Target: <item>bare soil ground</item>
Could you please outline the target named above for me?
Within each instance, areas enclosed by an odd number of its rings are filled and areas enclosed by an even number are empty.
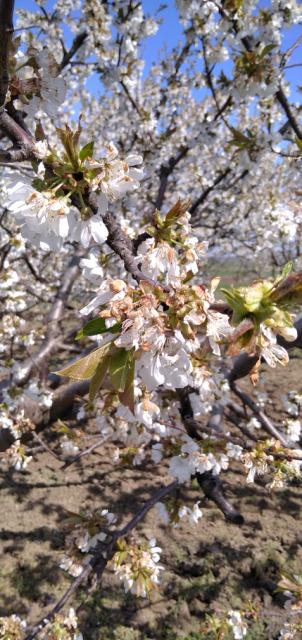
[[[149,602],[125,594],[122,587],[110,571],[106,571],[101,585],[90,595],[86,587],[77,594],[73,604],[78,607],[84,640],[174,640],[178,638],[200,640],[214,637],[201,630],[206,614],[216,612],[219,616],[231,609],[261,608],[260,620],[251,624],[247,640],[274,640],[286,616],[283,596],[274,591],[282,569],[302,572],[302,531],[300,525],[301,485],[296,484],[270,495],[262,482],[247,486],[240,469],[223,474],[227,497],[239,506],[246,520],[242,527],[227,523],[214,505],[201,496],[197,486],[183,492],[194,501],[200,499],[203,517],[194,529],[183,525],[176,529],[169,529],[159,524],[151,510],[141,528],[146,535],[155,535],[163,549],[162,564],[167,568],[162,587]],[[119,515],[121,522],[126,522],[159,485],[167,482],[165,468],[158,468],[155,477],[153,467],[146,465],[137,469],[113,468],[109,462],[108,447],[101,449],[64,471],[60,462],[47,453],[40,453],[24,473],[1,471],[1,514],[0,537],[2,552],[0,571],[0,615],[16,613],[34,622],[47,612],[72,580],[57,566],[64,550],[64,540],[60,525],[68,510],[107,508]],[[271,403],[267,405],[268,413],[279,422],[286,415],[280,413],[280,396],[289,389],[302,390],[301,359],[292,359],[288,368],[265,372],[264,388],[270,395]],[[87,429],[96,432],[92,420]],[[66,420],[72,427],[74,419]]]

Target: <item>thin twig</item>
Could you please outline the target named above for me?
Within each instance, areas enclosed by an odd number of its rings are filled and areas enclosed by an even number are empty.
[[[79,249],[71,259],[62,277],[62,280],[53,301],[52,306],[47,318],[47,330],[45,338],[37,352],[26,361],[22,367],[22,371],[17,380],[18,386],[23,386],[29,379],[34,369],[43,367],[43,371],[46,372],[47,365],[49,358],[57,349],[62,341],[62,335],[60,325],[64,312],[68,298],[74,284],[80,273],[80,269],[79,264],[80,260],[83,256],[83,250]]]
[[[212,474],[212,472],[207,472],[203,473],[196,473],[196,478],[206,497],[214,502],[216,505],[222,512],[227,520],[235,524],[239,524],[240,525],[244,523],[244,518],[240,513],[224,496],[220,479]],[[190,389],[183,388],[185,389],[177,389],[181,407],[180,412],[183,423],[189,436],[193,439],[199,439],[198,430],[198,423],[194,419],[194,415],[189,395],[190,393]]]
[[[230,382],[230,387],[233,392],[237,395],[244,404],[248,406],[259,421],[264,430],[271,436],[275,438],[280,441],[283,446],[287,447],[289,446],[287,440],[278,430],[271,421],[265,414],[258,406],[256,402],[245,392],[238,388],[234,382]]]
[[[85,457],[91,453],[105,443],[109,438],[109,436],[107,436],[101,439],[100,439],[95,443],[85,450],[80,452],[75,456],[69,460],[65,462],[66,463],[62,466],[62,470],[64,470],[84,457]]]
[[[62,609],[66,603],[70,598],[77,590],[84,581],[87,580],[93,569],[93,567],[90,561],[88,561],[82,572],[74,581],[49,613],[47,617],[43,617],[39,622],[26,637],[24,640],[33,640],[36,636],[55,616]]]
[[[46,451],[53,457],[57,460],[62,461],[62,458],[51,449],[45,442],[37,432],[33,431],[33,436],[36,441],[40,444],[42,448]]]
[[[77,34],[73,41],[69,50],[64,52],[63,58],[60,64],[59,68],[59,72],[63,70],[67,65],[75,54],[77,53],[79,49],[85,41],[88,36],[88,32],[86,31],[82,31],[81,33]]]
[[[164,498],[178,486],[178,481],[173,481],[172,483],[157,490],[150,499],[146,501],[142,508],[138,511],[122,529],[114,532],[110,541],[103,551],[102,556],[96,547],[96,554],[88,560],[81,574],[74,581],[65,593],[51,610],[46,617],[43,617],[26,637],[24,640],[33,640],[36,636],[55,616],[65,605],[70,598],[80,586],[89,576],[94,570],[97,574],[98,578],[100,578],[108,563],[111,559],[114,553],[116,541],[127,536],[145,516],[152,507],[158,502]]]

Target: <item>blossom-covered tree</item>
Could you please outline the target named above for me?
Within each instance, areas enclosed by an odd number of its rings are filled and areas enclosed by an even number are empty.
[[[84,398],[80,416],[95,415],[100,435],[91,447],[65,429],[59,456],[67,466],[88,455],[103,442],[109,442],[112,465],[153,463],[165,463],[167,480],[127,523],[117,522],[117,515],[97,505],[95,511],[72,515],[61,568],[75,578],[67,592],[46,616],[31,630],[16,615],[0,619],[0,638],[81,638],[73,608],[66,615],[61,611],[78,587],[96,575],[99,581],[108,564],[131,593],[146,598],[160,581],[163,570],[156,540],[140,538],[134,529],[152,507],[165,525],[176,526],[183,518],[195,526],[202,516],[199,501],[187,505],[178,498],[179,487],[196,479],[201,491],[233,524],[242,524],[243,516],[225,496],[219,472],[239,465],[249,484],[264,474],[270,488],[280,488],[301,474],[300,422],[297,413],[277,427],[237,380],[249,376],[255,386],[263,363],[274,367],[288,364],[290,348],[302,346],[302,324],[299,316],[302,299],[302,275],[288,260],[300,257],[302,119],[295,86],[289,82],[288,71],[302,38],[296,31],[302,20],[302,10],[297,0],[272,0],[264,4],[255,0],[175,0],[183,37],[171,50],[162,52],[147,72],[144,68],[143,42],[156,34],[165,12],[155,4],[153,15],[147,15],[140,0],[59,0],[53,3],[36,0],[36,10],[19,9],[13,31],[13,0],[0,0],[0,18],[1,246],[1,422],[0,443],[5,463],[20,471],[29,466],[37,443],[46,448],[41,432],[72,407],[77,396]],[[221,262],[244,257],[257,270],[258,280],[221,286],[218,277],[210,277],[206,261],[213,258]],[[239,611],[230,610],[222,625],[237,638],[244,638],[248,629]],[[302,398],[296,394],[288,403],[299,408]],[[286,590],[300,593],[288,577]],[[79,354],[72,362],[67,353],[74,350]],[[284,48],[285,33],[292,44]],[[99,90],[88,88],[92,80]]]

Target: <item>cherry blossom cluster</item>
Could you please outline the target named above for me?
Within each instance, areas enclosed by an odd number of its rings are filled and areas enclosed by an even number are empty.
[[[83,554],[90,553],[100,543],[105,542],[108,534],[108,528],[116,522],[116,516],[105,509],[100,509],[93,512],[73,513],[69,513],[64,524],[66,532],[65,545],[67,553],[61,558],[60,567],[74,577],[81,575],[83,568]]]
[[[142,175],[142,170],[134,167],[143,161],[139,156],[130,155],[123,161],[117,159],[118,151],[113,144],[105,145],[104,156],[97,160],[93,160],[93,143],[88,143],[79,149],[78,143],[80,128],[74,133],[66,125],[65,129],[58,129],[57,132],[65,151],[62,156],[41,141],[36,144],[37,155],[44,159],[37,166],[36,177],[32,180],[16,182],[16,176],[12,176],[12,185],[7,187],[7,207],[19,222],[23,236],[37,247],[58,251],[67,240],[80,242],[86,248],[93,240],[99,244],[106,241],[108,233],[101,216],[107,211],[109,201],[114,201],[128,191],[138,187]],[[89,186],[94,196],[94,206],[97,210],[97,215],[85,201],[84,194]]]
[[[118,577],[123,583],[126,594],[129,591],[134,594],[141,597],[147,597],[154,588],[159,584],[160,578],[160,573],[164,567],[159,564],[162,549],[157,546],[156,539],[153,538],[146,542],[138,542],[134,539],[125,544],[124,539],[117,542],[118,549],[115,553],[112,559],[112,565]]]
[[[70,607],[67,615],[57,614],[53,620],[48,623],[47,629],[40,631],[38,635],[39,640],[53,640],[54,638],[57,640],[83,640],[82,633],[79,631],[77,617],[74,609]],[[1,640],[24,640],[27,632],[27,623],[18,616],[14,614],[10,616],[0,618],[0,636]]]

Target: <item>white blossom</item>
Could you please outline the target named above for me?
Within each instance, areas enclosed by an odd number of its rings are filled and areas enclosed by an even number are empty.
[[[196,502],[193,507],[192,509],[191,509],[185,505],[181,506],[178,512],[178,516],[181,520],[184,519],[188,519],[189,524],[192,526],[196,525],[201,517],[202,517],[202,512],[199,507],[200,502]]]
[[[247,627],[246,623],[242,620],[242,617],[239,611],[234,610],[230,610],[228,614],[228,621],[232,629],[234,635],[234,639],[237,640],[241,640],[246,636],[247,632]]]

